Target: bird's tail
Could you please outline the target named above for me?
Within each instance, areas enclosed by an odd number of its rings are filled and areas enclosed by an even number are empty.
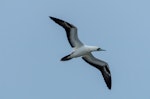
[[[68,55],[67,55],[62,58],[61,57],[61,61],[67,61],[73,58],[70,57],[71,54],[70,54]]]

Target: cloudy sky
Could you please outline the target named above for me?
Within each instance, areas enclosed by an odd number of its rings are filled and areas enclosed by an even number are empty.
[[[1,0],[0,3],[0,99],[143,99],[150,99],[150,76],[150,52],[150,12],[149,0],[89,0],[91,1],[83,0],[19,0]],[[112,76],[112,90],[108,90],[100,72],[85,62],[80,58],[75,59],[65,62],[61,62],[60,59],[71,52],[72,50],[66,38],[65,30],[49,19],[49,15],[55,17],[68,21],[78,27],[79,38],[86,44],[91,45],[96,45],[106,50],[105,52],[92,52],[96,57],[108,62]]]

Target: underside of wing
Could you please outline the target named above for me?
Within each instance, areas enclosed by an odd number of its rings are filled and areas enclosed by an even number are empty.
[[[108,64],[105,62],[96,58],[90,53],[82,57],[82,59],[91,65],[100,70],[102,74],[106,84],[109,89],[111,89],[111,75]]]
[[[52,20],[64,28],[66,32],[67,36],[67,38],[72,48],[73,47],[79,47],[83,45],[83,43],[78,39],[77,28],[73,25],[67,22],[57,18],[51,17],[50,17]]]

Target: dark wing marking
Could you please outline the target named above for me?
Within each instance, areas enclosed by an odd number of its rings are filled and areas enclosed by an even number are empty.
[[[102,74],[106,84],[109,89],[111,89],[111,75],[108,64],[105,62],[96,58],[90,53],[82,57],[82,59],[91,65],[95,67],[100,70]]]
[[[52,17],[50,17],[52,20],[64,28],[66,32],[68,40],[72,48],[73,47],[79,47],[83,45],[83,43],[78,39],[77,28],[73,25],[60,19]]]

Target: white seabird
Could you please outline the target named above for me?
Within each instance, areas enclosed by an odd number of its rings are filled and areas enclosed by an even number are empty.
[[[96,46],[89,46],[85,45],[78,39],[77,28],[73,25],[67,22],[60,19],[56,18],[50,16],[51,19],[58,24],[64,28],[66,32],[68,40],[70,44],[73,49],[73,52],[70,54],[62,58],[61,61],[65,61],[69,60],[73,58],[80,57],[82,57],[82,59],[99,70],[100,70],[102,74],[106,84],[109,89],[111,89],[111,75],[108,64],[105,62],[101,60],[94,57],[91,52],[96,51],[106,51]]]

